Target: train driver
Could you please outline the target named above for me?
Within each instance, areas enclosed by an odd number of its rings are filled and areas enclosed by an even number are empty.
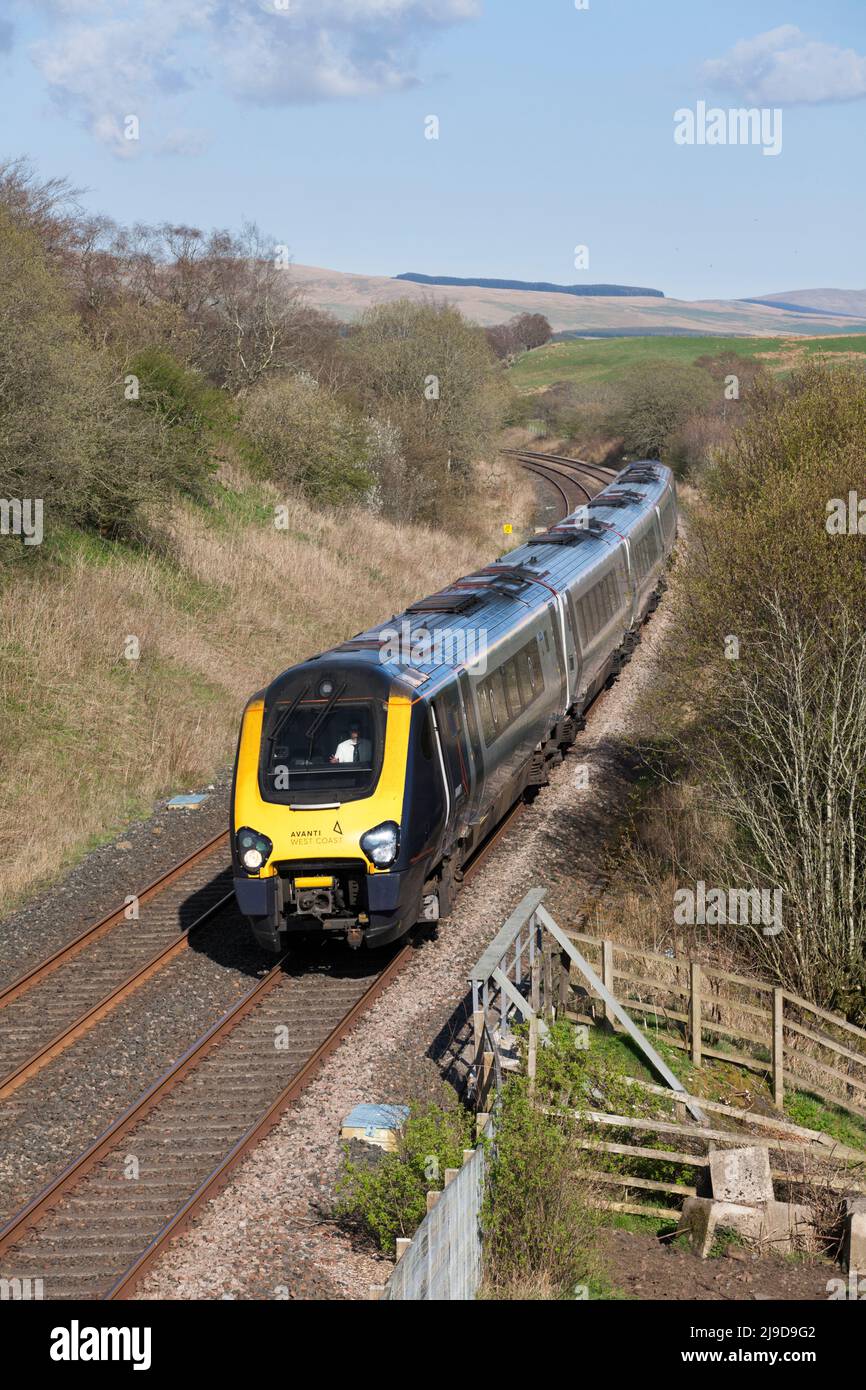
[[[371,746],[369,740],[360,738],[360,731],[357,723],[350,726],[349,737],[338,744],[334,754],[330,759],[331,764],[342,763],[360,763],[369,764],[371,755]]]

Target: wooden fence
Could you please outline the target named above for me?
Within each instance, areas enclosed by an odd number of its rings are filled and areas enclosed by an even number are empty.
[[[782,1111],[786,1087],[809,1092],[858,1116],[866,1116],[866,1031],[779,988],[686,958],[626,947],[614,941],[561,930],[543,907],[544,890],[532,889],[509,918],[471,972],[477,1110],[486,1117],[506,1073],[521,1068],[512,1023],[528,1023],[527,1072],[533,1079],[541,1027],[553,1017],[564,1015],[583,1023],[603,1022],[630,1035],[663,1085],[631,1081],[672,1103],[665,1117],[616,1115],[592,1111],[581,1115],[599,1134],[579,1141],[606,1161],[590,1175],[602,1188],[621,1189],[616,1196],[598,1198],[609,1209],[656,1217],[677,1217],[676,1206],[648,1205],[648,1194],[659,1194],[676,1203],[696,1192],[688,1181],[664,1181],[628,1169],[662,1162],[700,1174],[713,1147],[748,1144],[771,1150],[773,1176],[788,1194],[819,1185],[837,1191],[864,1191],[864,1152],[775,1115],[770,1116],[690,1095],[644,1033],[688,1052],[695,1067],[711,1056],[769,1076],[777,1109]],[[636,1028],[630,1015],[641,1015],[644,1029]],[[719,1117],[715,1125],[705,1112]]]
[[[850,1072],[819,1064],[819,1048],[866,1070],[866,1033],[803,1000],[760,982],[679,958],[624,947],[613,941],[562,931],[543,907],[545,889],[532,889],[512,914],[469,974],[473,1008],[475,1100],[480,1128],[494,1136],[490,1113],[506,1073],[521,1068],[512,1025],[516,1020],[528,1024],[527,1072],[532,1079],[544,1023],[564,1014],[591,1023],[601,1018],[629,1034],[663,1085],[631,1078],[629,1084],[670,1102],[671,1113],[666,1117],[581,1111],[580,1121],[591,1126],[577,1142],[598,1157],[600,1166],[590,1173],[593,1183],[618,1195],[596,1199],[609,1209],[676,1221],[682,1199],[695,1194],[696,1186],[632,1173],[624,1164],[667,1164],[699,1174],[709,1163],[709,1148],[721,1145],[762,1145],[770,1151],[773,1177],[788,1194],[817,1183],[838,1194],[866,1190],[865,1154],[775,1115],[767,1116],[689,1094],[626,1011],[626,1007],[664,1030],[667,1044],[687,1049],[697,1067],[707,1055],[771,1074],[780,1109],[786,1081],[812,1091],[857,1114],[866,1113],[846,1092],[866,1089]],[[386,1287],[371,1292],[388,1300],[466,1299],[475,1297],[481,1281],[480,1213],[485,1183],[485,1151],[465,1151],[463,1168],[446,1171],[444,1191],[428,1194],[428,1214],[411,1241],[398,1240],[398,1261]],[[755,1049],[740,1055],[720,1049],[717,1041],[732,1038]],[[716,1127],[706,1113],[745,1125],[743,1129]],[[766,1006],[755,1005],[753,995],[768,998]],[[592,1013],[576,1014],[575,1003]]]
[[[623,1007],[655,1027],[668,1045],[687,1051],[694,1065],[700,1067],[704,1058],[726,1061],[767,1076],[771,1081],[775,1106],[782,1110],[786,1090],[806,1091],[861,1118],[866,1118],[866,1031],[786,990],[675,954],[663,955],[620,944],[612,940],[569,932],[569,939],[579,944],[596,968],[607,990],[618,998]],[[591,989],[582,988],[594,1011],[605,1016],[613,1027],[617,1026],[608,1008]]]

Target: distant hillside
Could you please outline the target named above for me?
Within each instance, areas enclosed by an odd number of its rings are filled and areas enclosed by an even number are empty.
[[[652,292],[639,295],[571,294],[544,290],[485,288],[480,285],[436,285],[400,278],[344,272],[295,263],[285,283],[302,290],[311,303],[336,315],[343,322],[352,322],[371,306],[406,299],[419,302],[432,297],[448,299],[470,320],[485,327],[501,323],[522,312],[541,313],[547,317],[555,334],[602,336],[673,334],[782,336],[857,333],[866,330],[866,293],[863,312],[857,320],[847,316],[858,311],[853,292],[812,291],[778,296],[800,301],[809,312],[785,310],[776,302],[763,305],[736,300],[681,301]],[[813,302],[812,294],[840,295],[838,306]]]
[[[774,307],[801,312],[821,313],[827,315],[862,318],[866,315],[866,290],[843,290],[828,288],[817,288],[774,293],[746,299],[740,302]]]
[[[568,285],[545,282],[530,282],[497,278],[433,276],[408,271],[393,278],[426,285],[496,289],[564,294],[578,296],[607,297],[647,297],[664,298],[664,292],[655,289],[611,284]]]

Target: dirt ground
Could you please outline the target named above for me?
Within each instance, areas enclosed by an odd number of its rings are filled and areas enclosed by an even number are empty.
[[[732,1248],[724,1256],[701,1260],[687,1250],[661,1243],[655,1236],[608,1228],[601,1235],[602,1254],[611,1284],[621,1296],[642,1300],[677,1301],[746,1301],[753,1300],[816,1301],[829,1299],[828,1280],[841,1276],[838,1267],[822,1261],[809,1261],[754,1255],[741,1248]]]

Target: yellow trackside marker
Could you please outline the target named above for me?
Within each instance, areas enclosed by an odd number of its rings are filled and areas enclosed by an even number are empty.
[[[511,523],[503,523],[503,530],[504,534],[509,535],[513,534],[513,527]]]

